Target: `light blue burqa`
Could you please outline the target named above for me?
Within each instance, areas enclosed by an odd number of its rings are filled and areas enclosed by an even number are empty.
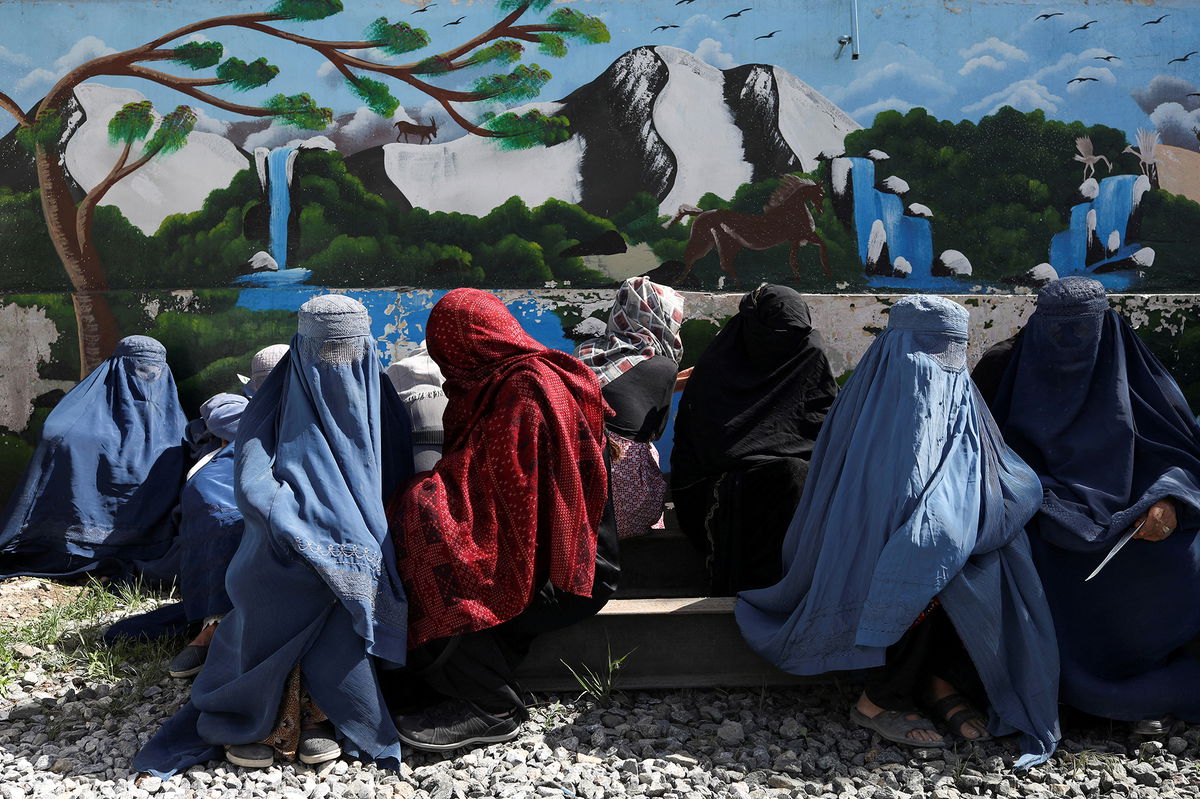
[[[1023,527],[1039,506],[1042,495],[1036,476],[1005,444],[964,367],[968,314],[962,306],[940,297],[913,296],[893,304],[887,328],[870,347],[833,406],[819,435],[804,492],[783,545],[784,579],[772,587],[741,593],[736,608],[737,619],[748,645],[782,669],[799,675],[882,666],[887,646],[896,643],[932,599],[938,596],[978,671],[992,707],[989,728],[994,735],[1023,732],[1021,769],[1046,761],[1058,741],[1057,690],[1059,663],[1052,622]]]
[[[225,586],[234,607],[218,626],[205,666],[193,685],[191,702],[165,725],[133,761],[136,769],[164,776],[219,756],[221,744],[261,742],[273,730],[288,675],[298,663],[306,690],[335,727],[344,751],[352,757],[398,767],[400,743],[376,679],[376,667],[405,663],[407,640],[407,602],[396,570],[383,502],[412,471],[411,431],[407,414],[379,365],[366,310],[356,299],[328,294],[304,303],[291,349],[255,395],[240,422],[235,447],[235,493],[246,524],[242,542],[229,567]]]

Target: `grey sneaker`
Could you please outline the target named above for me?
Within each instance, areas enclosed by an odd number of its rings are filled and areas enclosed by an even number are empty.
[[[342,752],[341,748],[327,724],[301,731],[298,749],[298,757],[301,762],[307,764],[318,764],[333,760],[341,756]]]
[[[517,737],[521,723],[526,716],[524,709],[514,710],[510,715],[499,717],[488,713],[472,703],[464,700],[450,700],[416,715],[395,718],[400,741],[414,749],[436,752],[449,751],[470,745],[505,742]]]
[[[238,745],[230,745],[225,747],[225,756],[227,761],[235,765],[247,768],[266,768],[272,766],[274,762],[274,749],[268,745],[259,743]]]
[[[188,645],[171,660],[168,666],[168,671],[171,677],[181,679],[191,678],[200,672],[206,659],[209,647],[197,645]]]

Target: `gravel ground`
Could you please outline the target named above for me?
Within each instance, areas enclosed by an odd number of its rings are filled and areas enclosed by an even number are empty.
[[[604,708],[572,696],[542,697],[517,740],[445,757],[409,752],[399,773],[339,760],[316,768],[291,764],[253,772],[216,761],[165,781],[129,772],[130,758],[166,718],[186,700],[188,684],[166,678],[95,679],[86,668],[44,669],[35,658],[0,699],[0,799],[102,797],[182,799],[186,797],[244,797],[390,799],[463,799],[467,797],[736,797],[820,797],[824,799],[889,799],[969,795],[1051,797],[1200,797],[1200,726],[1178,726],[1160,743],[1128,739],[1125,726],[1104,722],[1068,723],[1068,736],[1050,763],[1022,776],[1008,770],[1017,752],[1012,740],[946,750],[912,750],[893,747],[851,724],[846,712],[856,692],[854,686],[755,691],[630,692]]]

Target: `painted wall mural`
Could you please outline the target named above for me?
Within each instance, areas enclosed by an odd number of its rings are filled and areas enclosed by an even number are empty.
[[[321,289],[352,291],[380,305],[380,348],[386,360],[407,347],[403,298],[463,285],[527,292],[554,321],[543,341],[565,348],[579,319],[569,307],[549,311],[563,291],[604,288],[637,273],[692,290],[729,290],[773,279],[852,307],[860,295],[921,291],[998,296],[999,307],[1058,275],[1091,274],[1116,291],[1143,294],[1200,293],[1200,56],[1190,52],[1200,33],[1200,9],[1186,0],[861,4],[858,42],[839,43],[851,30],[851,0],[515,0],[15,0],[0,6],[0,308],[0,325],[39,331],[0,343],[0,438],[27,436],[57,395],[108,353],[119,336],[145,331],[172,341],[172,364],[190,403],[224,387],[255,345],[287,339],[299,303]],[[1159,343],[1186,369],[1177,336]]]

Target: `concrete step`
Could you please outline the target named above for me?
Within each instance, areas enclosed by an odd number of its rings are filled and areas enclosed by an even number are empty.
[[[800,677],[780,671],[747,647],[733,617],[733,597],[684,597],[672,598],[614,599],[594,618],[537,639],[519,674],[523,686],[530,691],[577,691],[582,690],[567,665],[582,674],[583,666],[605,675],[610,661],[628,654],[615,677],[617,689],[790,685],[818,682],[817,678]]]

